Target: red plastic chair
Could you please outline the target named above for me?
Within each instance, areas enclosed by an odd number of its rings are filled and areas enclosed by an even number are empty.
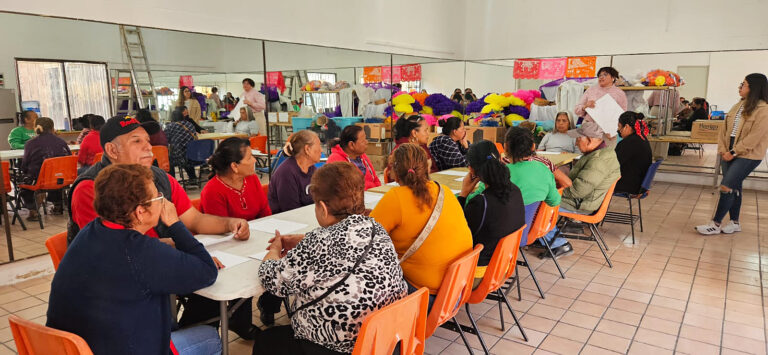
[[[62,232],[54,235],[50,237],[45,241],[45,245],[49,252],[55,270],[57,270],[60,263],[63,258],[65,253],[67,249],[67,232]]]
[[[154,158],[158,162],[158,166],[166,172],[170,172],[170,164],[168,152],[168,148],[165,146],[152,146],[152,150]]]
[[[262,136],[258,135],[260,136],[254,136],[249,138],[250,143],[250,147],[253,149],[258,149],[260,152],[265,153],[267,152],[267,136]]]
[[[610,268],[612,268],[612,264],[606,252],[608,247],[601,234],[598,227],[605,217],[618,180],[617,179],[612,185],[607,192],[599,209],[594,213],[590,215],[585,215],[576,213],[560,212],[560,216],[566,219],[561,230],[565,229],[569,219],[579,221],[588,225],[590,229],[591,234],[589,237],[580,239],[594,240],[597,243],[598,247],[604,256]],[[560,235],[574,237],[573,236],[562,233]]]
[[[50,354],[71,355],[92,355],[93,353],[84,339],[75,334],[47,327],[28,320],[23,319],[15,315],[10,315],[8,319],[17,349],[19,355],[46,355]]]
[[[482,280],[478,286],[473,290],[466,304],[466,311],[474,329],[474,332],[478,337],[485,353],[489,353],[488,348],[481,335],[470,309],[470,304],[477,304],[482,302],[487,299],[494,300],[498,302],[501,324],[501,329],[505,331],[505,326],[503,318],[502,301],[505,303],[522,335],[525,341],[528,341],[527,336],[520,323],[506,296],[501,289],[507,279],[514,276],[518,254],[518,250],[523,231],[527,226],[523,227],[511,234],[501,239],[497,244]]]
[[[461,306],[467,302],[472,292],[474,273],[476,267],[480,252],[483,248],[483,244],[478,244],[474,249],[467,252],[455,260],[447,269],[444,277],[435,299],[432,309],[427,318],[426,333],[427,337],[431,336],[437,328],[450,320],[455,324],[461,337],[468,349],[472,352],[467,340],[461,327],[455,317]]]
[[[500,143],[496,142],[495,145],[500,155],[504,153],[505,151],[503,145]]]
[[[370,354],[375,355],[392,355],[398,343],[400,343],[400,355],[415,354],[423,354],[425,343],[425,333],[428,303],[428,288],[422,288],[408,296],[376,311],[366,317],[360,329],[352,355]]]
[[[19,188],[30,190],[35,192],[35,196],[44,191],[61,190],[67,187],[73,183],[77,176],[77,171],[78,157],[69,155],[71,156],[67,156],[45,159],[41,167],[36,183],[33,185],[20,184]],[[39,210],[37,195],[35,197],[35,209]],[[44,229],[42,216],[39,220],[40,228]]]

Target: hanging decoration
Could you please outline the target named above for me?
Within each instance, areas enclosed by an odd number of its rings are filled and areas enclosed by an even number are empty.
[[[365,83],[378,83],[382,81],[382,76],[381,71],[382,67],[364,67],[363,72],[363,79]]]
[[[514,63],[513,77],[516,79],[538,79],[541,61],[540,59],[516,59]]]
[[[400,70],[401,76],[401,81],[421,81],[421,64],[410,64],[408,65],[402,65]]]
[[[567,59],[567,63],[566,78],[582,78],[595,77],[596,67],[596,57],[593,56],[589,57],[570,57]]]
[[[179,77],[179,87],[185,86],[189,87],[194,86],[193,81],[193,79],[191,75],[183,75]]]
[[[267,86],[270,87],[276,87],[283,94],[286,88],[284,78],[282,72],[278,71],[279,72],[267,72],[266,78]]]
[[[567,58],[550,58],[546,59],[541,59],[541,62],[539,72],[538,79],[545,79],[549,80],[558,79],[565,77],[566,70],[567,64]]]
[[[383,82],[388,83],[398,83],[402,81],[401,72],[401,66],[395,66],[391,67],[389,66],[381,66],[381,77]]]

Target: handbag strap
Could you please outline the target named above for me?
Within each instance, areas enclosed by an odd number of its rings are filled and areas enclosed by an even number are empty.
[[[185,131],[197,139],[196,132],[191,131],[190,129],[186,127],[183,123],[177,121],[175,123],[182,127]]]
[[[375,224],[371,221],[372,228],[371,233],[371,238],[362,255],[357,259],[355,263],[346,275],[340,280],[327,289],[323,294],[309,302],[303,304],[297,308],[293,311],[288,310],[289,317],[291,317],[296,313],[302,310],[310,307],[315,305],[321,301],[328,296],[346,282],[346,281],[355,271],[366,257],[372,248],[372,245],[375,238]]]
[[[421,246],[430,234],[441,214],[444,200],[444,190],[437,181],[439,192],[436,204],[425,226],[417,238],[400,259],[399,262],[401,264],[415,253]]]

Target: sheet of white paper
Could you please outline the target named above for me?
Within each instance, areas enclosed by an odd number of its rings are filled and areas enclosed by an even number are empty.
[[[367,204],[373,204],[378,203],[378,201],[385,195],[378,193],[368,192],[364,192],[364,202]]]
[[[250,255],[249,254],[249,258],[256,259],[262,261],[263,261],[268,252],[266,249],[265,251]]]
[[[278,122],[278,113],[276,112],[269,112],[268,114],[268,118],[270,123],[274,123]]]
[[[434,174],[438,174],[451,175],[465,177],[468,173],[468,171],[457,171],[449,170],[445,170],[436,173]]]
[[[543,155],[557,155],[561,154],[561,152],[557,152],[541,151],[537,151],[536,154]]]
[[[289,234],[304,228],[308,226],[305,224],[289,221],[283,220],[276,218],[270,218],[268,219],[261,219],[255,220],[248,222],[250,229],[254,229],[260,231],[268,233],[274,233],[276,229],[282,234]]]
[[[462,182],[464,179],[463,177],[459,178],[454,179],[454,181]]]
[[[457,194],[458,194],[462,191],[461,190],[455,189],[451,189],[452,193]]]
[[[217,244],[232,240],[234,235],[231,233],[225,236],[215,235],[208,235],[200,234],[196,236],[196,237],[201,244],[206,247]]]
[[[595,108],[586,108],[587,112],[602,129],[607,134],[612,137],[616,135],[616,128],[618,124],[618,118],[624,111],[618,104],[609,94],[606,94],[595,102]]]
[[[219,260],[226,268],[230,268],[245,262],[249,261],[249,258],[244,257],[228,253],[221,251],[211,251],[210,255],[219,259]]]
[[[386,184],[388,186],[398,186],[400,185],[396,182],[391,182]]]

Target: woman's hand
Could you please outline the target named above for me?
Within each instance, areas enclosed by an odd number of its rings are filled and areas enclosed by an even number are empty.
[[[202,131],[201,129],[201,134],[204,134],[209,133],[208,130],[203,129]]]
[[[467,173],[462,181],[462,186],[460,194],[461,197],[467,197],[475,188],[478,182],[480,181],[478,177],[474,176],[475,175],[471,173]]]
[[[595,106],[595,102],[594,100],[590,100],[585,104],[585,108],[594,108]]]
[[[469,144],[467,138],[467,133],[465,130],[464,134],[459,141],[463,148],[467,149]]]
[[[172,202],[167,200],[165,197],[162,201],[162,206],[160,218],[165,225],[170,226],[174,224],[179,221],[178,214],[175,206]]]
[[[724,152],[726,153],[722,153],[722,159],[727,162],[728,162],[732,161],[735,157],[729,152]]]
[[[229,229],[233,234],[234,239],[241,240],[248,240],[250,235],[250,230],[247,221],[243,219],[235,218],[229,218]]]
[[[301,234],[297,234],[281,235],[276,229],[275,233],[275,237],[271,238],[268,242],[273,243],[277,240],[281,240],[281,244],[280,257],[283,257],[288,251],[292,249],[303,239],[305,235]],[[269,244],[271,245],[266,249],[270,250],[273,244]]]

